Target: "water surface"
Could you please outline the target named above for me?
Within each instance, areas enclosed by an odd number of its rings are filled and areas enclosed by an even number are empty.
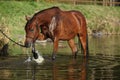
[[[0,57],[0,80],[120,80],[120,36],[105,36],[101,37],[97,37],[99,38],[93,37],[89,37],[89,48],[90,54],[89,58],[85,58],[82,56],[84,55],[79,52],[76,60],[72,58],[70,49],[66,43],[61,42],[59,45],[59,51],[58,51],[56,60],[54,61],[51,60],[51,56],[50,54],[52,51],[52,43],[37,44],[37,48],[41,53],[45,59],[45,61],[41,64],[39,65],[34,62],[24,63],[27,58],[27,55],[6,57]]]

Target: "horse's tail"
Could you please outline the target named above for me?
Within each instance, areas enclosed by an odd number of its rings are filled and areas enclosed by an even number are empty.
[[[83,53],[83,49],[79,36],[78,38],[78,50],[82,49],[81,50],[81,53]]]
[[[89,48],[88,39],[88,35],[87,33],[86,40],[86,49],[87,51],[86,52],[89,57]]]

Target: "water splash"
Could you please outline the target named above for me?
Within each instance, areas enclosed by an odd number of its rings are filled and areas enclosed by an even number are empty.
[[[44,60],[44,59],[41,54],[41,53],[36,50],[35,52],[38,56],[38,58],[36,60],[33,56],[32,60],[39,64],[43,62]]]
[[[31,56],[30,52],[31,54],[30,50],[32,50],[30,48],[26,48],[26,53],[28,58],[24,61],[24,63],[29,62],[33,61],[32,60]]]
[[[27,50],[26,48],[27,57],[28,57],[25,61],[24,63],[29,62],[35,61],[35,62],[39,64],[43,62],[44,60],[44,59],[41,54],[41,52],[39,52],[36,50],[33,52],[37,54],[38,58],[36,60],[32,55],[31,57],[31,52],[33,54],[31,50],[33,49],[29,48]]]

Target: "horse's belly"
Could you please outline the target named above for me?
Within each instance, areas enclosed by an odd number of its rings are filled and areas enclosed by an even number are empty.
[[[62,35],[60,35],[59,39],[62,40],[67,40],[71,39],[75,37],[76,33],[62,33]]]

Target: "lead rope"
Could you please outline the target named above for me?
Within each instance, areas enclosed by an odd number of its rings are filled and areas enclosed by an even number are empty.
[[[26,47],[24,45],[20,44],[17,42],[13,40],[9,37],[1,30],[0,31],[6,38],[7,38],[14,43],[22,47]]]

